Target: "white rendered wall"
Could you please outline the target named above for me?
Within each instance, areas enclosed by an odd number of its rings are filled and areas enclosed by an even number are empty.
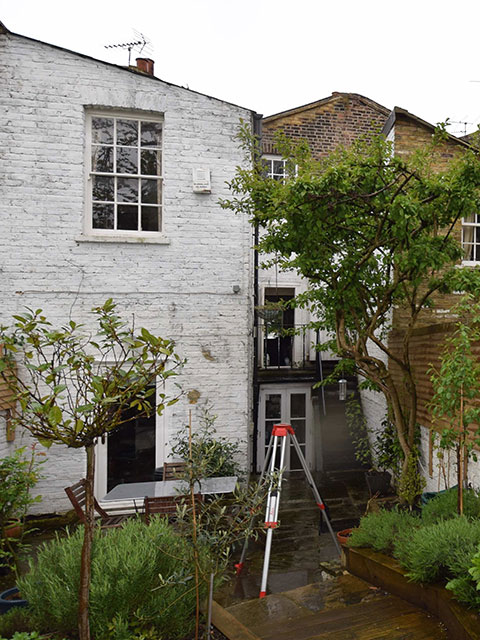
[[[197,404],[190,404],[186,395],[166,416],[167,438],[187,421],[190,408],[195,426],[201,405],[209,401],[218,417],[218,434],[240,440],[244,464],[251,427],[251,348],[252,301],[251,231],[247,220],[219,207],[218,200],[229,195],[226,183],[244,160],[235,138],[240,118],[249,121],[251,111],[19,36],[0,35],[0,145],[2,214],[0,218],[1,324],[26,307],[41,308],[55,324],[72,319],[91,325],[90,309],[112,296],[124,315],[153,332],[176,341],[178,353],[189,360],[179,381],[186,394],[192,390]],[[87,107],[111,108],[164,114],[164,227],[167,243],[88,242],[84,235],[85,112]],[[84,453],[57,447],[48,451],[47,476],[37,489],[45,497],[35,511],[61,511],[70,507],[62,489],[84,476]],[[192,190],[192,167],[206,166],[211,170],[212,194],[195,194]],[[14,443],[6,444],[0,417],[0,456],[24,442],[20,434]],[[239,293],[233,293],[233,285],[240,285]]]

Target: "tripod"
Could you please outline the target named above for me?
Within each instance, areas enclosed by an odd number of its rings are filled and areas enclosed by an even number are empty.
[[[263,482],[266,470],[268,467],[270,476],[264,527],[267,531],[264,560],[259,598],[265,597],[266,592],[273,531],[278,525],[278,515],[286,449],[290,438],[300,461],[308,483],[314,495],[316,503],[320,510],[336,546],[338,553],[341,553],[340,548],[326,512],[325,505],[321,498],[298,442],[294,430],[290,424],[276,424],[273,428],[259,482],[259,487]],[[235,565],[238,575],[242,570],[248,545],[248,532],[247,534],[239,563]],[[279,464],[276,466],[278,450],[279,452]]]

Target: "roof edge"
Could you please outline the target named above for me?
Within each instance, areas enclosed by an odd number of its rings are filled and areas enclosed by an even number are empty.
[[[401,107],[395,106],[389,116],[382,129],[381,134],[387,137],[398,118],[409,119],[424,127],[433,131],[435,130],[436,126]],[[465,147],[471,149],[475,147],[466,141],[447,132],[448,139]]]
[[[270,122],[276,119],[296,114],[297,113],[310,110],[327,103],[340,97],[355,97],[367,103],[382,114],[386,115],[390,113],[390,110],[382,105],[367,97],[357,93],[345,92],[337,92],[335,91],[329,96],[322,99],[274,114],[264,117],[264,122]]]
[[[0,22],[0,34],[9,34],[10,32],[9,30],[1,20]]]
[[[249,112],[253,115],[257,113],[254,109],[249,108],[192,89],[166,81],[156,76],[149,75],[135,69],[130,68],[112,63],[60,46],[10,31],[0,21],[0,33],[2,33],[2,26],[5,30],[3,32],[9,35],[50,47],[54,49],[68,53],[82,58],[88,60],[115,68],[119,70],[162,83],[168,86],[180,89],[235,107]]]

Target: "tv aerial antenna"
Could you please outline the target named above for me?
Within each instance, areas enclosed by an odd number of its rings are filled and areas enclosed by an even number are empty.
[[[106,45],[104,45],[104,48],[111,49],[128,49],[128,67],[131,63],[131,52],[134,51],[140,56],[144,53],[146,55],[152,55],[153,49],[150,40],[147,39],[144,34],[133,29],[134,34],[134,38],[132,41],[128,42]]]

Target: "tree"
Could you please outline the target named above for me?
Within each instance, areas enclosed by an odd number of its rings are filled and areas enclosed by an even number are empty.
[[[86,453],[86,519],[82,552],[79,599],[79,634],[81,640],[90,639],[89,618],[89,593],[92,545],[94,526],[94,502],[93,497],[95,458],[95,445],[98,439],[132,418],[126,410],[134,408],[141,415],[151,415],[155,410],[156,385],[174,375],[181,364],[180,358],[175,354],[173,342],[153,335],[143,327],[137,331],[125,323],[117,314],[115,305],[110,298],[100,307],[93,309],[98,325],[97,336],[87,335],[84,327],[72,321],[60,328],[53,328],[40,309],[14,316],[14,328],[0,327],[0,343],[4,346],[0,361],[0,376],[12,391],[19,408],[14,420],[15,425],[24,427],[47,448],[54,443],[74,448],[84,448]],[[166,404],[174,403],[176,398],[169,401],[162,392],[156,410],[160,415]]]
[[[445,418],[451,422],[449,426],[443,429],[440,436],[440,449],[457,448],[457,509],[459,514],[463,515],[463,490],[467,483],[468,456],[473,445],[470,435],[478,448],[480,444],[480,428],[476,429],[474,433],[468,433],[468,427],[473,423],[478,423],[480,416],[480,407],[474,405],[480,390],[480,364],[473,352],[473,343],[480,341],[480,302],[472,295],[465,295],[454,309],[459,316],[454,333],[446,339],[438,371],[434,368],[429,370],[434,391],[431,403],[431,408],[434,418]]]
[[[410,346],[411,334],[426,308],[433,305],[436,294],[476,288],[480,280],[478,270],[454,268],[462,258],[462,249],[454,231],[462,216],[479,209],[480,164],[476,155],[468,150],[441,172],[435,170],[445,134],[440,129],[429,147],[402,158],[394,156],[391,144],[380,135],[369,142],[359,141],[348,149],[341,148],[323,160],[313,160],[305,144],[295,144],[282,137],[277,138],[277,147],[286,161],[286,178],[283,182],[268,179],[259,160],[251,170],[239,169],[230,185],[233,196],[222,205],[246,216],[260,229],[259,251],[267,255],[266,265],[277,263],[282,270],[295,270],[309,282],[308,291],[296,297],[297,306],[308,306],[318,321],[315,326],[329,330],[336,337],[329,346],[343,359],[342,365],[363,376],[367,384],[385,394],[404,454],[403,473],[407,470],[414,445],[417,414],[417,399]],[[392,351],[388,342],[393,309],[399,306],[406,317],[401,350]],[[387,363],[389,359],[400,368],[406,393],[403,403],[401,386],[396,383]],[[244,130],[240,136],[246,152],[255,157],[257,142]]]

